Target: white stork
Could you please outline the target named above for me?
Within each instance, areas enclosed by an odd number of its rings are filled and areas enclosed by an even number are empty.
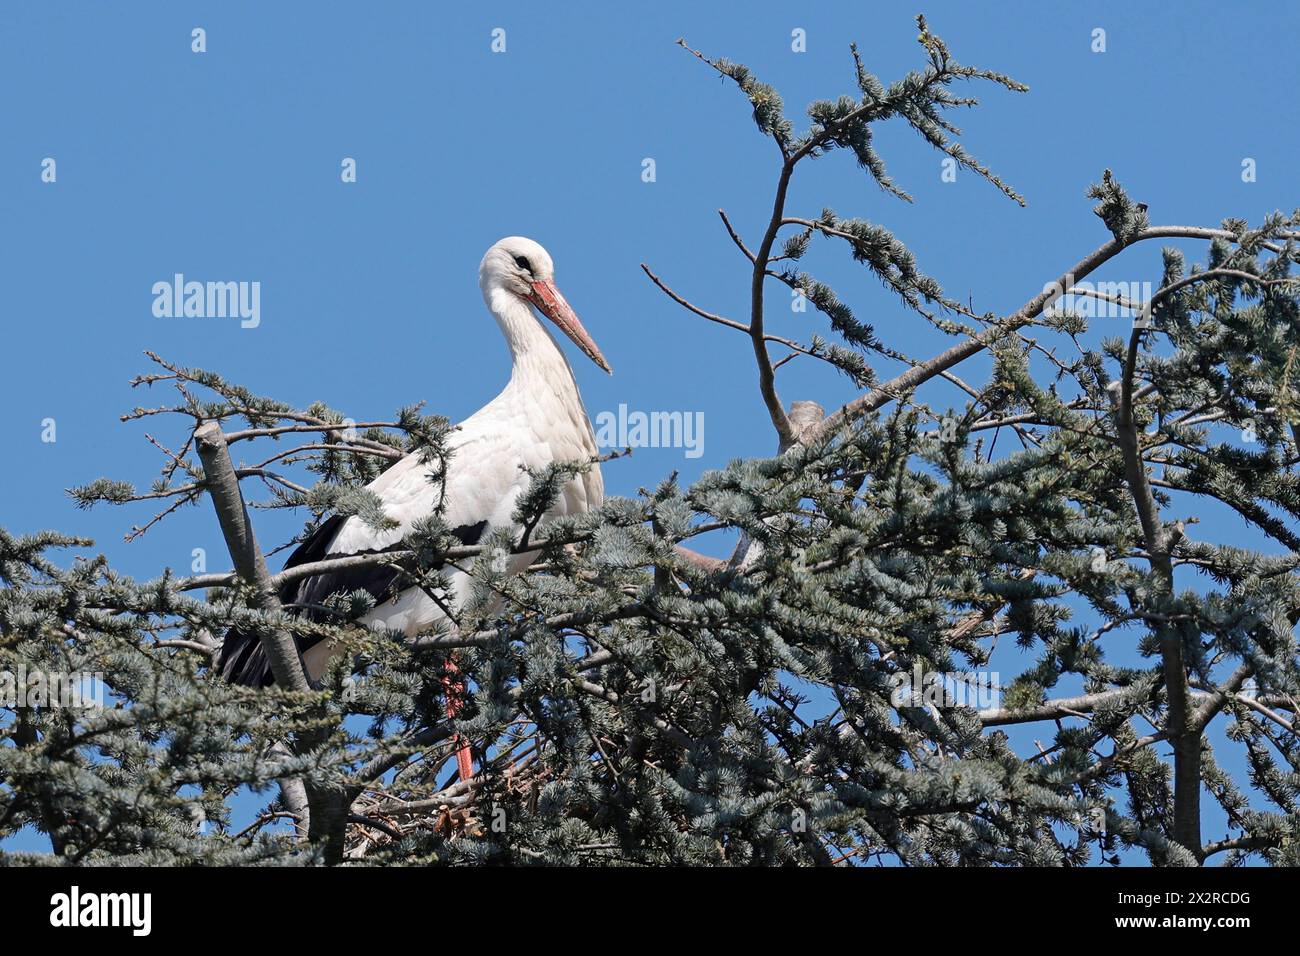
[[[517,498],[531,480],[523,468],[538,469],[557,461],[589,461],[598,455],[595,437],[570,366],[554,338],[532,311],[534,307],[558,326],[590,358],[606,372],[613,371],[555,285],[552,259],[541,245],[524,237],[508,237],[491,246],[481,261],[479,275],[483,298],[507,340],[514,363],[510,380],[500,395],[459,425],[447,442],[452,454],[445,481],[445,520],[462,543],[475,544],[492,528],[510,525]],[[285,568],[326,558],[378,551],[397,545],[416,520],[433,513],[440,489],[429,477],[431,466],[412,453],[399,461],[368,485],[397,527],[376,533],[359,517],[332,516],[293,552]],[[412,637],[428,632],[445,614],[419,587],[390,594],[400,573],[378,565],[307,577],[285,585],[279,597],[285,606],[307,616],[331,594],[365,589],[375,596],[378,605],[361,622],[384,625]],[[219,656],[219,670],[231,682],[266,687],[274,682],[258,638],[233,629],[226,637]],[[581,513],[601,505],[604,485],[598,463],[567,484],[549,516]],[[318,680],[338,648],[321,642],[300,642],[308,678]],[[451,568],[446,572],[453,606],[461,605],[470,592],[469,574]],[[510,573],[522,571],[531,560],[527,554],[514,557]],[[448,707],[454,717],[455,700]]]

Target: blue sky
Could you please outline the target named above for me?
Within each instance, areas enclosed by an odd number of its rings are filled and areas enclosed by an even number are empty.
[[[632,494],[676,468],[687,481],[733,457],[769,454],[775,447],[744,338],[689,316],[656,291],[637,268],[642,261],[702,307],[744,319],[749,276],[715,215],[721,206],[751,241],[770,210],[776,151],[755,129],[742,96],[673,42],[743,62],[779,89],[796,120],[809,100],[854,93],[848,42],[857,40],[868,68],[887,81],[922,63],[911,3],[745,4],[743,16],[724,4],[432,4],[89,3],[7,4],[0,10],[0,249],[7,307],[0,379],[0,434],[8,466],[0,469],[0,524],[18,533],[51,527],[91,535],[123,572],[151,578],[166,565],[187,570],[193,548],[221,553],[211,512],[188,508],[131,545],[121,535],[151,513],[145,507],[77,512],[63,490],[103,474],[147,485],[159,462],[140,424],[120,425],[119,413],[165,396],[132,393],[126,380],[147,368],[145,348],[301,406],[319,398],[357,418],[381,418],[413,400],[457,420],[492,398],[508,376],[508,353],[478,294],[475,268],[485,248],[502,235],[528,234],[551,250],[561,286],[616,371],[612,378],[572,353],[590,414],[619,407],[705,413],[704,455],[687,459],[681,449],[644,449],[604,469],[610,492]],[[1008,72],[1031,87],[1027,95],[981,86],[982,107],[958,118],[968,148],[1027,197],[1023,210],[970,173],[942,183],[939,156],[897,124],[880,128],[877,145],[914,206],[884,195],[842,154],[802,166],[786,208],[813,217],[824,205],[892,228],[952,296],[1004,313],[1109,237],[1082,193],[1109,166],[1158,223],[1210,224],[1296,206],[1294,158],[1300,152],[1294,7],[1264,3],[1180,5],[928,2],[922,9],[959,60]],[[806,262],[893,345],[924,356],[947,344],[833,248],[819,245]],[[193,279],[261,282],[261,325],[245,330],[235,320],[155,318],[151,286],[180,272]],[[780,371],[781,396],[836,405],[854,395],[849,384],[827,369],[799,359]],[[784,312],[785,290],[773,286],[772,331],[800,339],[827,329],[817,315]],[[1099,278],[1157,280],[1159,251],[1156,245],[1121,256]],[[279,543],[302,523],[299,516],[274,515],[258,525],[264,544]],[[1212,518],[1201,533],[1240,536],[1237,527]],[[339,181],[344,157],[356,159],[358,182]],[[191,52],[192,28],[206,29],[207,53]],[[44,158],[57,160],[57,183],[40,181]],[[806,30],[807,53],[791,52],[792,29]],[[57,442],[41,442],[43,419],[57,420]],[[492,29],[506,30],[506,52],[490,51]],[[1106,30],[1106,53],[1091,52],[1093,29]],[[1258,181],[1242,182],[1241,162],[1255,159]],[[655,159],[656,182],[642,182],[643,159]],[[980,361],[958,370],[978,381]]]

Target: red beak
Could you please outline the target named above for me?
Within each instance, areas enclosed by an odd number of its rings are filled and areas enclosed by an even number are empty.
[[[553,283],[548,280],[538,280],[531,283],[532,292],[528,299],[535,307],[552,321],[590,358],[606,372],[612,374],[611,368],[571,307]]]

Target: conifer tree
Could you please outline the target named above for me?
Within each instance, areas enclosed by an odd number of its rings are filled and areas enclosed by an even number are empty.
[[[375,601],[367,592],[333,594],[322,622],[291,615],[273,597],[285,574],[269,571],[250,505],[309,513],[304,535],[329,513],[387,521],[365,484],[410,451],[446,468],[448,422],[417,407],[357,425],[322,403],[302,410],[165,358],[132,384],[176,396],[123,416],[171,423],[160,476],[147,491],[106,477],[72,491],[79,503],[162,507],[135,535],[190,504],[216,512],[234,571],[133,581],[85,552],[91,542],[57,533],[0,537],[0,673],[99,674],[102,708],[0,700],[0,839],[30,825],[48,836],[53,853],[72,863],[413,863],[1089,865],[1133,850],[1158,866],[1246,860],[1299,864],[1296,619],[1300,616],[1300,433],[1292,383],[1300,337],[1295,278],[1297,213],[1203,226],[1155,225],[1107,169],[1087,193],[1110,238],[1057,276],[1023,278],[1036,293],[1011,314],[976,313],[951,297],[883,225],[829,210],[807,218],[786,210],[789,184],[806,165],[845,151],[886,194],[909,201],[873,142],[877,124],[896,121],[1015,202],[1020,194],[962,147],[951,111],[975,105],[970,83],[1025,90],[1009,76],[960,64],[920,17],[920,67],[887,86],[852,47],[853,93],[810,105],[803,126],[788,118],[780,96],[743,66],[690,51],[747,98],[760,133],[775,145],[775,190],[763,234],[746,240],[722,213],[751,305],[744,320],[715,314],[642,268],[678,306],[746,337],[775,454],[719,466],[686,488],[672,477],[590,514],[540,523],[561,487],[586,461],[537,472],[509,529],[465,547],[434,512],[394,550],[345,560],[390,564],[409,583],[439,594],[441,567],[470,560],[480,589],[454,625],[412,640],[357,625]],[[909,312],[952,338],[951,347],[924,359],[898,351],[801,263],[819,240],[840,247]],[[1204,260],[1190,264],[1171,246],[1146,302],[1085,281],[1131,247],[1163,240],[1204,242]],[[779,369],[793,357],[821,360],[861,388],[860,396],[828,415],[813,401],[784,402],[776,390]],[[211,669],[218,642],[231,625],[259,634],[278,679],[270,690],[228,686]],[[994,705],[953,700],[920,677],[1004,670],[1019,661]],[[795,290],[815,307],[802,340],[768,332],[767,299],[774,282]],[[323,635],[349,650],[313,685],[292,652],[294,635]],[[1220,543],[1196,535],[1198,507],[1232,512],[1249,532]],[[1213,727],[1244,757],[1245,775],[1225,772],[1208,736]],[[265,808],[252,823],[235,823],[231,800],[251,788]],[[993,357],[987,381],[967,382],[954,369],[980,352]],[[451,759],[460,740],[475,747],[476,773],[461,781]],[[1231,832],[1210,834],[1201,816],[1206,800],[1222,807]],[[1102,304],[1128,317],[1118,338],[1093,320]],[[1026,753],[1005,728],[1038,727],[1038,748]],[[526,575],[502,574],[505,552],[533,556]],[[704,556],[727,533],[739,540],[729,560]]]

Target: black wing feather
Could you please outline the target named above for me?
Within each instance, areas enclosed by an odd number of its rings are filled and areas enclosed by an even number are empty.
[[[323,620],[330,615],[321,607],[332,594],[367,590],[379,604],[400,592],[395,586],[401,570],[381,565],[366,565],[312,576],[285,583],[279,593],[280,602],[290,611],[313,621]],[[227,632],[218,659],[218,668],[223,677],[230,682],[247,686],[272,686],[274,679],[260,640],[254,635],[233,628]],[[325,521],[295,549],[285,563],[285,569],[312,562],[358,554],[380,553],[384,550],[401,550],[401,543],[385,549],[335,554],[329,550],[347,517],[335,514]],[[487,528],[487,520],[454,528],[450,534],[466,545],[478,544]],[[321,641],[320,637],[297,637],[299,654]]]

